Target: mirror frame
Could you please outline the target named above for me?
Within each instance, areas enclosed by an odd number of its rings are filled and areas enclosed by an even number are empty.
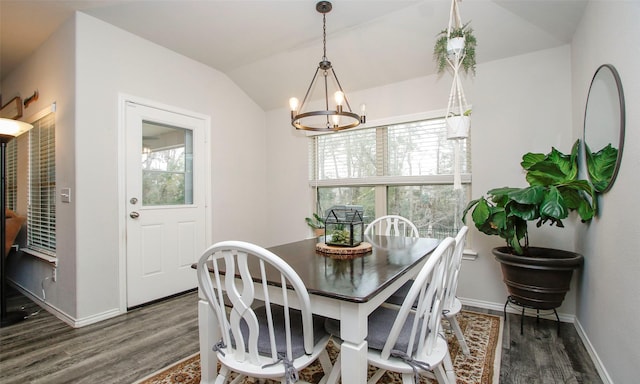
[[[597,68],[592,78],[589,89],[585,106],[583,129],[584,157],[585,163],[585,167],[587,167],[587,117],[589,108],[589,101],[592,95],[592,89],[595,81],[599,73],[602,71],[608,70],[614,78],[618,96],[619,110],[618,152],[611,178],[605,188],[601,190],[596,189],[596,193],[605,193],[611,189],[617,176],[620,167],[624,145],[625,133],[625,102],[621,79],[615,67],[610,64],[603,64]],[[587,175],[591,181],[591,176],[589,173],[587,168]]]

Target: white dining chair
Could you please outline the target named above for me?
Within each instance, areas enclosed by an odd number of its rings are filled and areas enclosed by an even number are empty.
[[[415,279],[416,284],[411,286],[401,307],[379,307],[370,314],[368,320],[368,363],[377,369],[367,383],[372,384],[378,382],[388,370],[402,374],[403,383],[419,383],[420,375],[434,378],[441,384],[456,384],[456,378],[447,343],[440,333],[441,325],[441,313],[444,301],[447,268],[455,248],[455,240],[450,237],[441,242],[429,257]],[[337,320],[327,319],[325,323],[326,330],[337,338],[339,334],[340,325]],[[331,383],[336,382],[339,377],[340,357],[337,358],[333,373],[327,382]],[[417,307],[412,306],[417,300]]]
[[[364,231],[365,235],[401,236],[408,237],[419,237],[419,232],[416,226],[409,220],[403,216],[395,215],[387,215],[375,219],[375,220],[368,224]]]
[[[447,268],[448,274],[446,280],[446,287],[444,303],[442,315],[450,329],[454,334],[459,345],[464,355],[469,356],[470,352],[457,318],[462,309],[462,304],[456,296],[458,281],[468,230],[468,226],[463,226],[458,232],[455,238],[456,244],[454,253]],[[410,280],[390,296],[385,303],[397,306],[402,305],[410,288],[414,280]]]
[[[298,274],[277,255],[257,245],[238,241],[224,241],[213,245],[206,250],[200,258],[197,265],[199,288],[217,319],[221,338],[216,344],[212,346],[221,365],[215,384],[225,384],[231,372],[238,373],[231,383],[237,383],[246,376],[261,379],[280,379],[281,383],[292,383],[298,381],[298,372],[319,359],[325,374],[330,372],[332,367],[326,348],[330,338],[324,329],[324,318],[313,316],[308,292]],[[267,280],[267,270],[272,280],[274,271],[280,287],[274,288]],[[232,305],[225,309],[224,294]],[[256,300],[256,293],[263,295],[265,300]]]

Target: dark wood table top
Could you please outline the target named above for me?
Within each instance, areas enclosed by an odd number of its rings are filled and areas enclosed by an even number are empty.
[[[316,245],[320,239],[313,238],[267,248],[287,262],[298,274],[304,283],[309,293],[354,302],[366,302],[388,286],[397,278],[405,273],[431,253],[441,241],[440,239],[375,236],[367,236],[364,240],[372,245],[372,250],[362,255],[356,255],[351,259],[342,259],[316,251]],[[255,269],[255,276],[259,276],[259,268],[257,264],[250,264],[250,269]],[[276,274],[275,278],[268,284],[280,285]],[[269,267],[266,271],[269,279]],[[224,269],[223,264],[219,268]],[[196,268],[197,264],[192,265]]]
[[[372,251],[349,260],[339,259],[316,251],[316,245],[319,239],[313,238],[268,248],[272,252],[282,258],[296,271],[303,281],[309,293],[355,302],[366,302],[390,284],[399,276],[405,273],[435,249],[441,240],[429,238],[411,238],[378,236],[366,237],[365,241],[372,245]]]

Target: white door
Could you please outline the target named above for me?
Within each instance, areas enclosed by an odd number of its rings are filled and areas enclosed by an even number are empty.
[[[204,143],[206,123],[203,119],[143,105],[127,102],[126,107],[126,226],[126,245],[127,307],[131,307],[197,287],[196,273],[191,267],[205,248],[205,184]]]

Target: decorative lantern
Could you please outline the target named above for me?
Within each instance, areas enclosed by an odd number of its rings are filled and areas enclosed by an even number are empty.
[[[361,211],[353,208],[336,208],[330,210],[325,220],[325,242],[327,245],[348,247],[357,247],[363,240],[364,224]]]

